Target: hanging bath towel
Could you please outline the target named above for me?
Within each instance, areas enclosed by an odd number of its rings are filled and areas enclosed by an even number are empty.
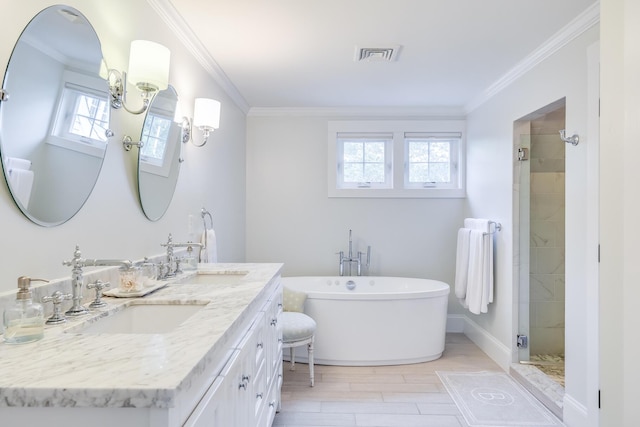
[[[217,248],[216,235],[214,229],[205,229],[202,234],[201,238],[201,242],[204,246],[201,252],[200,263],[217,263]]]
[[[490,221],[486,219],[480,219],[468,218],[464,220],[464,226],[471,229],[469,241],[468,269],[466,293],[463,300],[461,300],[462,305],[474,314],[487,313],[489,304],[493,302],[494,293],[493,286],[493,240],[490,228]]]
[[[467,228],[462,228],[458,230],[457,239],[456,263],[455,282],[455,294],[458,299],[464,299],[466,295],[468,281],[469,259],[469,246],[471,229]]]

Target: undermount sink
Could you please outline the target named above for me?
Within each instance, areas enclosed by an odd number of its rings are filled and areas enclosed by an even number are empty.
[[[99,319],[76,332],[84,334],[158,334],[170,332],[204,307],[204,304],[134,304],[126,307],[122,310],[105,317]]]
[[[179,280],[173,283],[188,284],[224,284],[231,285],[239,283],[248,273],[248,271],[235,271],[231,272],[227,271],[222,272],[208,271],[200,271],[196,274]]]

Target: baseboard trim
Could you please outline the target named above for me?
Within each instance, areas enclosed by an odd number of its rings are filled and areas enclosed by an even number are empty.
[[[588,409],[574,398],[565,393],[563,401],[563,421],[566,426],[571,427],[578,427],[597,426],[598,424],[597,420],[591,419],[588,415]]]
[[[511,350],[483,328],[468,317],[463,315],[464,321],[464,328],[463,333],[502,368],[507,373],[512,362]]]
[[[466,316],[457,314],[451,314],[447,316],[446,329],[446,333],[464,333],[465,321]]]

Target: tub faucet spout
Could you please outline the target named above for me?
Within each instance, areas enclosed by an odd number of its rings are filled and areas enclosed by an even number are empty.
[[[365,253],[358,251],[356,256],[353,255],[353,250],[352,231],[350,228],[349,232],[348,253],[346,257],[343,250],[338,253],[339,257],[339,275],[342,276],[344,275],[344,268],[346,263],[349,268],[349,275],[352,275],[352,264],[355,263],[357,275],[360,276],[362,272],[362,265],[364,264],[367,268],[370,264],[370,254],[371,246],[368,246],[366,256],[367,254],[366,263],[363,263],[362,258]]]

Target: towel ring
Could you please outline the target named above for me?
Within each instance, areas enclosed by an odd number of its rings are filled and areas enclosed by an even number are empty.
[[[201,210],[201,217],[203,221],[204,230],[211,229],[213,229],[213,222],[212,215],[203,207]],[[207,227],[206,217],[208,216],[209,217],[210,225],[210,227]]]

